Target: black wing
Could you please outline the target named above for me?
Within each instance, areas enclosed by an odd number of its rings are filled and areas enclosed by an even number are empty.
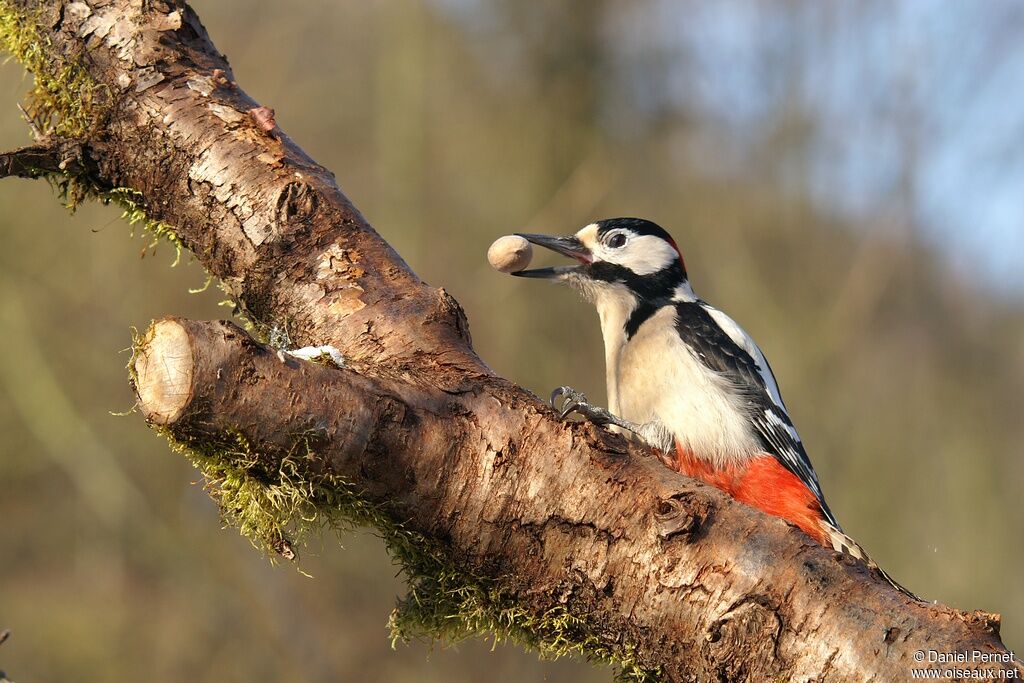
[[[764,368],[715,321],[704,301],[677,303],[677,330],[681,337],[708,368],[727,377],[744,400],[750,422],[754,427],[763,448],[803,482],[815,494],[828,521],[838,529],[840,528],[824,499],[818,480],[802,443],[784,406],[774,398],[765,381],[765,375],[775,380],[765,360]]]

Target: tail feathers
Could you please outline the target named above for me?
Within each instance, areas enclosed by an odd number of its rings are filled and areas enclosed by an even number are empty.
[[[900,592],[917,601],[922,601],[922,599],[897,582],[882,569],[877,564],[858,543],[836,526],[822,520],[820,525],[829,542],[834,550],[860,560],[865,563],[867,567],[879,573],[886,581]]]

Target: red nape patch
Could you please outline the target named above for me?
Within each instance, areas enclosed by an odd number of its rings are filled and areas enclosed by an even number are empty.
[[[684,258],[673,237],[667,234],[667,240],[676,252],[677,254],[684,273],[686,273],[686,267]]]
[[[816,496],[798,477],[788,470],[772,456],[766,454],[749,460],[745,465],[716,469],[706,460],[695,456],[677,443],[676,470],[685,475],[699,479],[727,493],[736,499],[768,514],[782,518],[797,526],[822,545],[830,547],[829,541],[821,526],[823,515]]]

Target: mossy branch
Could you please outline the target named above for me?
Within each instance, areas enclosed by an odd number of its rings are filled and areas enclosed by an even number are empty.
[[[191,393],[196,369],[181,367],[190,362],[185,352],[215,340],[217,331],[181,321],[166,320],[154,325],[144,338],[136,338],[130,368],[142,408],[160,425],[156,429],[167,438],[173,450],[187,457],[203,475],[206,489],[217,504],[226,523],[235,527],[257,548],[271,557],[294,561],[308,536],[324,531],[347,532],[360,527],[376,531],[409,583],[409,594],[399,602],[388,621],[393,643],[424,638],[452,644],[468,638],[489,635],[497,641],[509,641],[535,651],[549,660],[575,654],[597,663],[617,666],[619,680],[657,681],[657,672],[641,667],[629,645],[604,643],[584,618],[560,604],[536,615],[520,605],[513,593],[492,578],[460,566],[443,546],[415,529],[391,503],[373,500],[349,479],[319,465],[325,457],[316,447],[324,442],[324,430],[308,430],[292,434],[272,446],[254,444],[240,428],[197,432],[190,429],[179,397]],[[220,365],[219,374],[231,372],[230,365]],[[294,358],[275,362],[296,364]]]
[[[33,77],[33,86],[29,91],[21,108],[36,140],[36,144],[0,155],[0,177],[45,178],[56,187],[66,207],[73,211],[83,200],[92,199],[105,204],[113,203],[123,208],[122,218],[132,226],[141,225],[152,238],[149,250],[165,239],[175,250],[174,266],[180,260],[182,245],[173,228],[165,222],[148,218],[142,193],[130,187],[111,187],[90,157],[89,142],[103,135],[103,129],[112,111],[113,97],[110,87],[95,80],[82,63],[80,55],[62,53],[58,60],[54,54],[62,52],[45,29],[44,20],[56,7],[41,3],[34,7],[20,7],[10,0],[0,0],[0,48],[22,64]]]
[[[69,139],[83,139],[102,126],[109,104],[109,89],[92,77],[76,56],[54,59],[57,48],[43,23],[45,17],[57,9],[56,4],[48,6],[44,3],[22,6],[10,0],[0,0],[0,47],[20,62],[33,76],[34,84],[28,95],[25,110],[35,130],[41,135]]]
[[[507,641],[534,651],[547,660],[573,655],[617,668],[616,681],[659,681],[657,672],[641,668],[628,646],[617,651],[602,643],[585,620],[559,605],[538,616],[518,605],[515,598],[490,578],[460,569],[437,543],[397,521],[395,512],[368,500],[351,482],[330,473],[309,471],[303,464],[319,460],[308,435],[296,435],[294,451],[274,463],[276,471],[267,471],[267,458],[261,456],[239,431],[218,448],[207,438],[191,447],[176,439],[170,431],[160,430],[166,435],[173,451],[184,454],[203,475],[206,489],[217,504],[226,523],[237,528],[259,551],[297,563],[298,551],[309,537],[327,530],[344,534],[358,528],[375,530],[409,584],[409,590],[387,620],[393,645],[421,638],[450,645],[472,638],[490,636],[497,642]]]
[[[141,411],[203,472],[226,520],[263,550],[292,559],[308,532],[367,526],[377,531],[407,578],[411,590],[389,619],[394,640],[428,637],[448,642],[488,633],[554,657],[574,655],[619,665],[621,676],[636,680],[681,679],[695,656],[718,662],[715,648],[754,644],[761,649],[754,661],[738,651],[723,664],[726,680],[757,678],[772,664],[760,659],[787,642],[781,598],[770,586],[785,586],[786,595],[814,593],[816,607],[801,615],[801,626],[834,638],[891,634],[893,613],[910,648],[940,636],[992,640],[992,615],[966,615],[910,602],[862,570],[811,543],[801,547],[796,565],[777,561],[792,538],[786,526],[764,527],[762,516],[674,475],[652,459],[627,451],[611,458],[587,438],[564,445],[557,470],[536,470],[529,455],[508,446],[512,434],[525,434],[556,444],[545,415],[528,416],[497,387],[455,395],[300,360],[256,342],[234,325],[168,319],[156,323],[139,345],[132,365]],[[728,571],[729,583],[692,578],[712,558],[748,558]],[[695,512],[683,533],[664,533],[661,510]],[[657,618],[638,631],[624,615],[640,610],[649,598],[661,605]],[[708,635],[683,655],[673,642],[695,620]],[[701,595],[722,594],[723,611],[682,600],[696,591]],[[873,654],[867,661],[876,672],[898,670],[900,662]],[[589,492],[604,486],[632,494],[595,501]],[[463,538],[459,531],[470,516],[475,533]],[[850,595],[856,595],[856,610],[843,608]],[[511,472],[507,478],[495,478],[490,468]],[[467,448],[474,443],[492,444],[480,451]]]

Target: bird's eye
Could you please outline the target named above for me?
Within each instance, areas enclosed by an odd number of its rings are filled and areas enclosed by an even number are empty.
[[[626,240],[626,236],[621,233],[617,233],[610,237],[607,243],[609,247],[614,248],[620,248],[625,244]]]

